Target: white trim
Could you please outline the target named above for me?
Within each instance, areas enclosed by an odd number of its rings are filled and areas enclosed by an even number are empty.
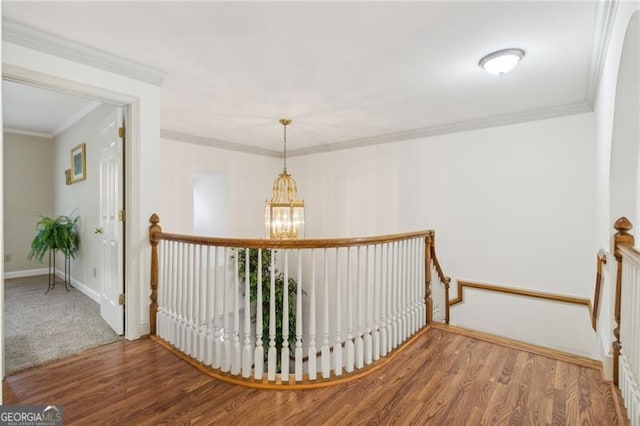
[[[2,40],[45,53],[50,54],[111,72],[130,78],[152,84],[160,87],[168,73],[158,69],[111,53],[70,39],[55,35],[14,20],[3,18],[2,27]]]
[[[55,137],[85,117],[90,113],[103,104],[97,101],[92,101],[56,128],[53,132],[53,136]]]
[[[615,17],[618,5],[618,0],[601,0],[596,3],[596,9],[595,29],[592,54],[585,98],[587,103],[591,106],[595,105],[595,100],[600,82],[606,57],[614,25]]]
[[[230,142],[212,138],[194,135],[168,129],[161,129],[161,139],[165,139],[194,144],[240,152],[265,156],[270,157],[281,158],[283,154],[279,151],[247,145]]]
[[[414,139],[418,139],[441,135],[501,126],[591,112],[593,111],[592,107],[584,101],[576,103],[507,114],[467,121],[414,129],[405,131],[367,137],[290,150],[287,153],[289,157],[302,156],[388,143]],[[251,146],[205,137],[193,135],[167,129],[161,129],[161,139],[165,139],[229,150],[277,158],[282,158],[283,152]]]
[[[12,128],[5,127],[3,130],[4,133],[8,133],[12,134],[28,136],[43,138],[53,139],[55,135],[47,133],[31,131]]]
[[[4,279],[22,278],[35,276],[44,275],[48,274],[48,268],[40,268],[38,269],[24,270],[20,271],[6,272],[4,274]]]
[[[438,135],[448,134],[501,126],[546,119],[582,113],[591,112],[592,108],[585,102],[577,103],[508,114],[461,122],[452,123],[375,136],[315,146],[288,151],[288,156],[293,157],[361,147],[408,140],[426,138]]]
[[[100,304],[100,294],[85,285],[72,277],[71,278],[71,284],[74,288],[78,290],[97,303]],[[56,276],[64,280],[64,272],[56,268]],[[62,286],[65,284],[57,282],[57,286]]]

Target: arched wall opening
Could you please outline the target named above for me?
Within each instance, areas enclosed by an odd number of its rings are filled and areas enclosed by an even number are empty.
[[[640,224],[640,176],[638,167],[640,151],[640,78],[640,12],[636,11],[629,21],[623,44],[616,87],[611,153],[610,174],[610,217],[614,220],[624,215],[631,220],[636,230]]]

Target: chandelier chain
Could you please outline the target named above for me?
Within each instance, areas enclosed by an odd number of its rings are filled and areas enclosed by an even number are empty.
[[[284,128],[284,173],[288,172],[287,171],[287,165],[286,161],[287,157],[287,126],[285,123]]]

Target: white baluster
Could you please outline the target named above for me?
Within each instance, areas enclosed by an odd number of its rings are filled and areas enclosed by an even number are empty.
[[[347,338],[345,346],[346,355],[345,370],[349,373],[354,370],[355,356],[355,351],[353,339],[354,339],[353,332],[354,303],[353,298],[353,287],[351,266],[351,248],[347,246],[347,322],[348,320],[347,329]]]
[[[270,293],[269,300],[270,304],[269,329],[269,343],[267,368],[268,376],[268,380],[274,381],[276,377],[277,357],[276,340],[275,342],[276,334],[276,329],[275,290],[275,250],[271,250],[270,261]]]
[[[419,311],[419,319],[420,329],[426,325],[426,317],[425,294],[425,244],[423,239],[418,239],[419,250],[419,260],[418,264],[419,272],[419,277],[417,285],[418,287],[418,301],[420,310]]]
[[[240,340],[240,315],[239,308],[240,310],[239,295],[240,290],[239,275],[239,260],[240,252],[236,251],[234,266],[234,277],[233,300],[233,318],[234,322],[233,326],[232,343],[232,353],[231,374],[238,375],[241,370],[241,358],[242,356]]]
[[[381,244],[381,252],[380,256],[381,270],[380,301],[381,318],[380,323],[380,356],[386,356],[388,352],[388,335],[387,331],[388,323],[387,324],[388,316],[387,303],[388,281],[388,243]]]
[[[412,335],[418,330],[418,309],[416,289],[417,275],[416,267],[417,263],[416,258],[417,254],[416,241],[415,239],[408,240],[409,248],[409,257],[410,277],[411,277],[409,285],[409,300],[411,313],[410,330],[410,335]]]
[[[391,349],[395,349],[398,345],[400,340],[399,335],[399,328],[400,324],[399,317],[399,292],[400,286],[399,273],[400,267],[399,244],[398,242],[393,242],[393,268],[392,307],[393,311],[392,332],[392,342]]]
[[[310,299],[309,333],[308,362],[308,372],[309,380],[315,380],[317,375],[316,343],[315,336],[316,338],[316,272],[315,251],[313,248],[311,252],[312,272],[311,276]]]
[[[302,313],[302,253],[299,249],[297,253],[298,257],[298,266],[296,304],[296,335],[295,358],[295,381],[302,381],[303,375],[303,357],[302,336],[303,332]]]
[[[227,295],[228,280],[229,258],[228,247],[224,247],[224,263],[222,289],[222,307],[223,323],[222,346],[221,367],[221,371],[226,372],[230,371],[231,365],[231,340],[229,318],[228,300]]]
[[[196,277],[198,276],[196,269],[197,262],[194,244],[189,244],[189,260],[188,267],[187,290],[187,313],[188,317],[187,328],[187,338],[186,353],[192,356],[195,354],[194,350],[195,336],[194,332],[195,324],[194,296],[195,292]]]
[[[282,332],[283,338],[281,352],[281,381],[288,381],[289,371],[289,301],[288,297],[289,273],[289,250],[284,250],[284,274],[283,293]]]
[[[185,285],[187,269],[186,264],[186,246],[184,243],[180,243],[180,250],[179,271],[177,295],[178,306],[177,343],[177,347],[184,352],[185,338],[184,320],[185,316],[185,296],[186,287]]]
[[[378,360],[380,357],[380,335],[379,331],[380,323],[380,311],[379,302],[380,298],[379,293],[381,269],[381,259],[379,259],[379,245],[374,245],[373,268],[373,307],[373,330],[372,337],[373,351],[372,356],[373,360]]]
[[[213,344],[212,353],[212,366],[215,368],[221,368],[223,355],[223,336],[220,321],[223,303],[222,305],[221,289],[223,286],[219,277],[219,270],[218,266],[220,251],[220,247],[216,246],[214,250],[213,261],[213,274],[211,297],[210,299],[212,308],[211,317],[211,323]]]
[[[324,247],[323,252],[324,278],[323,317],[323,331],[321,353],[321,369],[323,378],[330,378],[330,358],[331,356],[329,342],[329,301],[328,303],[329,293],[328,288],[329,284],[328,275],[329,277],[328,266],[328,260],[327,249]]]
[[[197,246],[198,262],[198,272],[197,291],[195,300],[196,316],[195,331],[197,336],[196,343],[196,357],[201,363],[204,359],[204,351],[205,337],[204,326],[205,322],[204,317],[204,304],[206,301],[206,284],[206,263],[205,252],[206,246],[199,245]]]
[[[253,349],[251,345],[251,339],[250,335],[251,333],[250,302],[250,248],[245,248],[245,272],[244,295],[244,335],[242,363],[242,376],[248,378],[251,376],[253,359]]]
[[[406,292],[408,280],[407,273],[408,268],[407,266],[406,241],[400,241],[401,260],[400,267],[401,278],[400,279],[400,302],[401,312],[399,329],[400,331],[399,340],[399,344],[405,341],[407,337],[408,325],[408,316],[407,309]]]
[[[262,379],[264,368],[264,358],[263,335],[263,311],[262,298],[263,287],[262,264],[262,249],[258,249],[257,284],[256,307],[256,343],[254,361],[254,377],[259,380]]]
[[[365,270],[364,290],[364,323],[365,327],[364,342],[364,363],[368,365],[372,363],[372,338],[371,334],[372,328],[371,322],[372,314],[372,288],[373,274],[371,270],[372,264],[370,260],[370,246],[368,244],[365,249],[365,262],[364,266]]]
[[[357,296],[355,302],[356,309],[357,331],[355,342],[355,364],[356,368],[362,368],[364,365],[364,353],[363,330],[363,319],[364,289],[363,280],[361,271],[362,267],[360,246],[357,246],[357,253],[356,282]]]
[[[179,271],[181,260],[179,253],[179,243],[175,242],[172,242],[172,264],[170,297],[171,303],[170,319],[171,319],[168,332],[169,341],[175,346],[177,346],[177,325],[179,320],[178,315],[178,298],[179,276]]]
[[[158,312],[156,316],[156,334],[166,340],[165,333],[165,315],[167,307],[167,299],[166,294],[168,282],[168,266],[169,268],[168,243],[166,240],[160,240],[158,250],[159,263],[161,266],[157,295]]]
[[[193,245],[188,242],[185,246],[185,263],[183,289],[183,330],[182,351],[190,355],[190,347],[192,334],[191,333],[191,326],[190,322],[192,321],[191,315],[190,304],[191,299],[190,297],[190,293],[192,281],[192,260],[193,258],[192,253]]]
[[[335,287],[336,333],[333,349],[334,359],[334,365],[333,369],[336,376],[342,376],[343,361],[342,352],[341,329],[341,318],[342,314],[341,309],[341,291],[342,291],[340,279],[340,253],[339,248],[336,248],[335,278]]]
[[[214,306],[213,280],[215,276],[212,270],[212,254],[216,250],[208,245],[205,252],[206,260],[206,278],[204,283],[205,289],[204,305],[205,337],[205,348],[204,363],[207,365],[212,365],[213,361],[213,348],[214,344],[213,339],[213,325],[211,320],[213,315],[215,304]]]

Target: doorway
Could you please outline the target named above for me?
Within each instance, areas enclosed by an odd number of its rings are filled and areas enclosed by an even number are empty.
[[[121,106],[11,81],[3,81],[5,195],[5,277],[23,281],[24,287],[28,284],[37,289],[37,276],[43,276],[47,266],[27,262],[26,256],[39,216],[75,215],[79,217],[77,227],[80,240],[78,255],[71,261],[71,281],[73,296],[66,293],[65,285],[57,285],[54,290],[62,304],[52,303],[52,298],[41,300],[59,308],[62,319],[69,317],[77,321],[82,312],[73,309],[81,296],[95,306],[99,318],[101,305],[105,305],[105,294],[111,296],[114,292],[104,292],[105,276],[117,280],[118,293],[124,293],[124,225],[120,222],[116,241],[118,249],[116,258],[105,256],[101,237],[94,231],[105,226],[101,212],[104,193],[110,197],[109,206],[124,211],[124,161],[122,144],[115,160],[117,173],[103,177],[103,151],[105,123],[116,113],[122,120],[125,116]],[[68,355],[65,346],[72,346],[69,339],[89,336],[88,342],[95,336],[87,333],[83,336],[64,335],[65,328],[71,330],[73,324],[56,328],[56,321],[49,317],[45,322],[33,324],[39,331],[50,327],[55,338],[48,341],[51,347],[56,340],[66,341],[60,353]],[[80,155],[83,177],[68,181],[65,172],[73,170],[74,153]],[[36,351],[39,347],[20,335],[14,343],[5,345],[5,349],[22,347]],[[29,319],[43,315],[36,314],[27,318],[5,320],[7,330],[13,325],[25,330]],[[119,305],[119,329],[112,335],[121,335],[124,331],[124,308]],[[6,289],[15,290],[17,282],[8,280]],[[104,263],[108,257],[113,263],[108,269]],[[82,343],[75,346],[86,350],[88,343]],[[41,292],[33,291],[36,300],[45,289]],[[58,270],[65,263],[59,257]],[[96,335],[106,333],[96,328]],[[72,304],[65,309],[64,300]],[[117,142],[123,143],[123,133]],[[17,337],[7,334],[6,339]],[[115,195],[118,203],[112,203]],[[8,311],[10,301],[6,299]],[[7,358],[7,369],[11,367]]]

